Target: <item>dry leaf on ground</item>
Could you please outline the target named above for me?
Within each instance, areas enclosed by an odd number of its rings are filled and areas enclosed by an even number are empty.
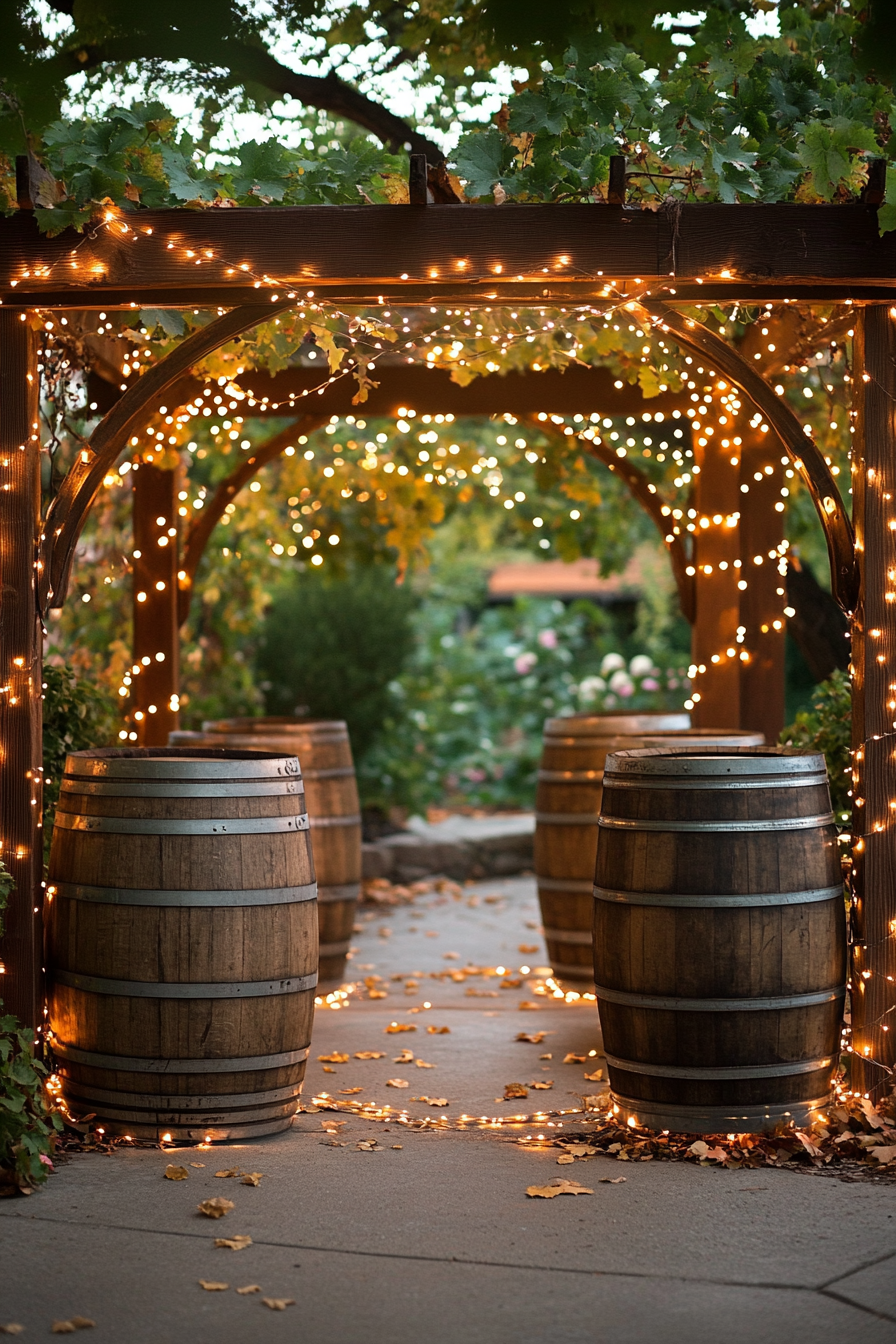
[[[539,945],[521,944],[518,948],[519,952],[525,955],[532,955],[540,951]]]
[[[443,959],[448,960],[460,960],[460,954],[456,952],[448,952],[443,955]]]
[[[322,1071],[329,1074],[334,1074],[337,1072],[336,1069],[328,1065],[323,1065]]]
[[[418,1102],[441,1108],[450,1105],[449,1100],[445,1098],[433,1098],[426,1096],[422,1096],[412,1099]]]
[[[411,1063],[414,1059],[414,1053],[409,1049],[405,1047],[397,1057],[393,1057],[393,1062],[403,1063]]]
[[[163,1178],[174,1181],[181,1181],[189,1178],[189,1172],[182,1166],[170,1164],[166,1167]]]
[[[401,1089],[409,1087],[409,1082],[406,1080],[398,1078],[388,1079],[385,1086]]]
[[[603,1080],[603,1069],[599,1069],[590,1074],[586,1073],[584,1075],[585,1081],[598,1082]]]
[[[627,1178],[623,1176],[620,1176],[615,1178],[603,1177],[605,1178],[600,1178],[599,1183],[617,1184],[626,1182]]]
[[[566,1153],[576,1157],[583,1157],[595,1155],[599,1150],[595,1147],[586,1143],[568,1143],[564,1142],[562,1145]]]
[[[242,1250],[252,1244],[252,1237],[244,1234],[238,1234],[230,1238],[215,1238],[214,1245],[217,1248],[226,1248],[236,1251]]]
[[[227,1199],[220,1197],[216,1197],[202,1201],[197,1207],[199,1213],[207,1217],[215,1219],[221,1218],[234,1208],[234,1203]]]
[[[396,1034],[404,1032],[417,1031],[416,1024],[405,1024],[393,1022],[384,1029],[384,1034]],[[432,1030],[430,1027],[428,1030]]]
[[[566,1054],[563,1060],[563,1064],[575,1064],[586,1063],[588,1057],[585,1055],[581,1055],[570,1052]]]
[[[286,1309],[290,1305],[295,1305],[295,1299],[279,1298],[263,1298],[262,1301],[264,1305],[273,1310],[281,1311]]]
[[[335,1064],[348,1062],[350,1056],[346,1053],[335,1052],[325,1055],[319,1055],[317,1059],[321,1062]]]
[[[51,1333],[73,1333],[78,1330],[95,1327],[95,1321],[89,1318],[76,1316],[70,1319],[54,1321],[51,1329]],[[11,1331],[8,1326],[4,1332],[15,1334],[22,1333],[24,1328],[19,1326]]]
[[[403,1145],[397,1144],[396,1144],[391,1145],[391,1146],[393,1150],[402,1150]]]
[[[249,1172],[243,1174],[239,1184],[257,1187],[264,1174],[257,1172]]]
[[[436,1068],[437,1066],[431,1063],[418,1059],[414,1060],[416,1067],[420,1068],[429,1069]]]
[[[548,1052],[550,1053],[543,1054],[539,1056],[539,1060],[552,1060],[552,1053]]]
[[[341,1121],[329,1118],[328,1118],[321,1121],[321,1125],[325,1132],[338,1132],[338,1130],[346,1125],[346,1121]]]
[[[540,1081],[537,1080],[530,1082],[529,1087],[535,1090],[550,1090],[553,1086],[553,1080],[546,1080]]]
[[[578,1184],[580,1183],[558,1178],[543,1186],[528,1186],[526,1192],[529,1197],[552,1198],[563,1194],[576,1195],[584,1194],[593,1195],[593,1190]]]
[[[871,1154],[873,1158],[882,1164],[885,1164],[896,1160],[896,1146],[876,1146],[871,1149]]]
[[[363,1051],[361,1052],[356,1052],[353,1058],[360,1060],[370,1060],[385,1058],[385,1052],[377,1051]]]
[[[518,1033],[514,1039],[518,1042],[530,1043],[538,1045],[542,1043],[548,1033],[545,1031],[539,1031],[534,1033]]]
[[[531,1010],[537,1010],[540,1006],[539,1004],[529,1001],[523,1000],[518,1005],[518,1009],[522,1011]]]
[[[375,1139],[365,1141],[360,1141],[356,1146],[356,1151],[382,1151],[377,1148],[377,1140]]]
[[[229,1284],[224,1282],[208,1281],[200,1278],[199,1284],[205,1291],[225,1291],[229,1289]]]
[[[240,1168],[233,1168],[231,1169],[221,1170],[214,1173],[216,1178],[237,1178],[240,1174]]]
[[[189,1165],[194,1168],[204,1168],[206,1164],[199,1162],[191,1162]]]
[[[354,1088],[342,1089],[340,1091],[340,1095],[355,1095],[361,1093],[364,1089],[361,1087],[352,1087]]]
[[[574,1163],[575,1159],[571,1154],[563,1154],[557,1159],[557,1163],[561,1165]]]
[[[255,1284],[251,1284],[241,1287],[240,1287],[235,1290],[238,1295],[247,1295],[256,1293],[261,1291],[260,1285]]]
[[[450,1034],[450,1028],[447,1026],[436,1027],[436,1026],[431,1025],[427,1027],[427,1034]]]
[[[528,1097],[528,1090],[522,1083],[511,1083],[504,1086],[504,1100],[517,1099],[522,1099]]]
[[[0,1326],[0,1334],[5,1334],[13,1336],[24,1333],[25,1327],[18,1323],[10,1323],[5,1326]]]

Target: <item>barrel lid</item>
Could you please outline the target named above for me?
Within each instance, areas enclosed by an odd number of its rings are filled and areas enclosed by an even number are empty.
[[[640,734],[646,732],[684,731],[690,727],[690,716],[687,712],[647,711],[637,714],[589,714],[583,713],[547,719],[544,726],[545,736],[566,736],[599,737]]]
[[[117,748],[93,749],[69,754],[66,759],[65,773],[67,777],[86,778],[215,780],[302,777],[297,756],[256,750],[252,751],[208,746],[197,748],[174,746],[166,748]]]
[[[637,775],[685,777],[744,777],[810,774],[824,774],[826,770],[825,759],[821,753],[785,747],[732,747],[728,745],[702,744],[692,749],[665,746],[616,751],[607,758],[604,776],[604,788],[612,784],[610,775]]]

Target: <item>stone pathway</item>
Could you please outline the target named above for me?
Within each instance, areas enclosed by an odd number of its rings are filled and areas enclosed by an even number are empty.
[[[517,1344],[517,1340],[559,1344],[831,1344],[858,1337],[866,1344],[892,1344],[896,1322],[896,1202],[892,1182],[845,1183],[830,1177],[771,1170],[725,1171],[674,1163],[623,1163],[601,1156],[558,1168],[556,1149],[521,1148],[519,1137],[550,1132],[547,1122],[430,1132],[313,1108],[314,1095],[405,1109],[414,1117],[499,1116],[570,1109],[601,1085],[583,1077],[602,1065],[595,1004],[534,994],[531,972],[544,962],[532,879],[479,882],[461,893],[424,896],[411,906],[362,913],[351,972],[388,996],[318,1011],[304,1112],[285,1134],[237,1146],[75,1156],[37,1196],[0,1203],[0,1325],[21,1322],[28,1338],[48,1336],[53,1321],[81,1316],[97,1322],[90,1338],[124,1344],[240,1344],[315,1336],[335,1344]],[[526,1198],[527,1185],[573,1177],[595,1194],[546,1200]],[[196,1215],[198,1201],[218,1195],[232,1199],[236,1208],[218,1223]],[[526,1100],[502,1101],[504,1085],[552,1079],[552,1089],[530,1091]],[[430,978],[468,963],[509,972],[458,980]],[[214,1171],[231,1168],[265,1173],[257,1188],[214,1177]],[[251,1236],[246,1250],[215,1249],[214,1237]],[[188,1181],[162,1179],[169,1160],[186,1166]],[[516,1042],[518,1033],[548,1033],[539,1045]],[[404,1050],[437,1067],[395,1062]],[[261,1298],[296,1301],[281,1311],[265,1308]],[[324,1063],[318,1055],[349,1054],[349,1063]],[[204,1291],[198,1280],[227,1283],[227,1290]],[[411,1099],[423,1096],[448,1099],[444,1108]],[[387,1034],[392,1022],[415,1026],[415,1031]],[[356,1052],[381,1052],[384,1059],[354,1060]],[[561,1062],[570,1053],[586,1056],[585,1065]],[[261,1292],[238,1296],[235,1289],[258,1284]],[[575,1116],[551,1122],[575,1131]],[[390,1077],[408,1081],[407,1089],[387,1087]]]

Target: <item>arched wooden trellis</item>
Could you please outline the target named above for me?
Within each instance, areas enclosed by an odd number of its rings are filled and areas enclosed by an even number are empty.
[[[24,212],[0,224],[0,543],[4,609],[0,629],[0,738],[5,776],[0,808],[0,835],[17,887],[8,915],[6,1005],[26,1022],[39,1019],[39,709],[40,647],[38,613],[47,597],[61,602],[73,546],[99,479],[113,465],[133,415],[150,403],[149,379],[168,387],[196,355],[308,293],[359,305],[475,301],[486,303],[605,303],[611,294],[644,305],[797,300],[868,305],[858,321],[859,430],[855,437],[854,548],[840,494],[767,386],[752,383],[754,371],[730,354],[727,375],[755,399],[813,489],[832,555],[834,589],[853,619],[857,863],[854,876],[857,944],[853,1023],[858,1087],[874,1090],[896,1059],[891,1022],[896,1020],[896,837],[890,812],[896,627],[887,598],[896,599],[895,470],[896,336],[889,307],[896,256],[895,236],[877,237],[875,209],[860,204],[831,207],[694,205],[671,216],[608,206],[301,207],[265,210],[143,212],[99,227],[75,248],[72,237],[42,238]],[[132,388],[105,421],[40,528],[35,344],[21,315],[30,307],[103,306],[235,306]],[[653,314],[670,328],[686,320],[666,306]],[[241,256],[252,259],[249,273],[238,270]],[[678,334],[703,341],[696,326]],[[712,362],[723,369],[722,350],[713,350]],[[209,263],[198,268],[190,260],[200,253]],[[258,303],[262,284],[271,306]]]

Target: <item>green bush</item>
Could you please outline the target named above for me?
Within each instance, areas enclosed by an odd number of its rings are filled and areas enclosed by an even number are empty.
[[[634,652],[638,636],[622,642],[610,614],[591,603],[518,599],[514,605],[487,608],[472,627],[465,609],[449,601],[426,601],[417,613],[417,646],[411,664],[396,686],[396,705],[385,733],[361,766],[359,777],[364,803],[421,811],[428,804],[444,802],[476,806],[532,807],[545,718],[582,711],[680,710],[688,693],[687,656],[673,651]]]
[[[828,679],[816,687],[811,710],[799,711],[793,724],[783,730],[780,741],[785,745],[820,751],[824,754],[828,770],[833,810],[839,826],[849,827],[851,819],[851,688],[848,672],[838,670]]]
[[[346,719],[356,760],[362,760],[390,716],[393,694],[389,686],[402,670],[412,650],[414,638],[411,616],[415,598],[405,588],[396,586],[393,573],[383,568],[368,568],[342,578],[303,572],[275,596],[265,621],[256,664],[268,714],[288,716],[304,705],[312,717]]]
[[[34,1056],[34,1032],[29,1028],[22,1028],[13,1016],[0,1016],[0,1195],[4,1186],[27,1192],[44,1181],[51,1167],[49,1159],[55,1143],[55,1134],[63,1128],[59,1115],[50,1110],[44,1089],[45,1067]]]
[[[48,857],[55,811],[59,796],[66,755],[71,752],[109,744],[114,740],[115,707],[110,697],[87,680],[78,676],[71,665],[45,665],[43,679],[43,802],[44,854]]]

